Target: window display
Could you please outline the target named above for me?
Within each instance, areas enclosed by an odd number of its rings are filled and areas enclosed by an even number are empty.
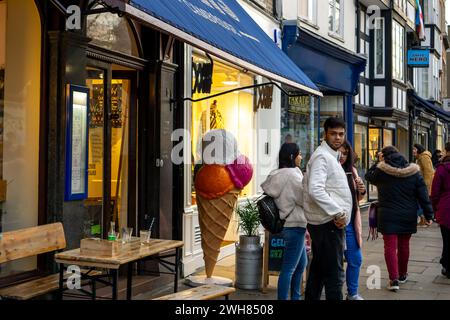
[[[253,109],[254,94],[253,90],[236,91],[198,102],[192,103],[192,122],[191,129],[192,157],[193,161],[192,168],[192,176],[194,173],[195,164],[202,162],[201,150],[202,146],[201,141],[203,135],[207,132],[214,129],[224,129],[232,133],[236,138],[238,142],[238,147],[241,152],[249,157],[250,161],[254,163],[254,130],[255,115]],[[214,60],[211,93],[193,93],[193,99],[198,99],[236,88],[252,85],[255,82],[253,77],[238,70]],[[253,195],[254,189],[252,183],[249,183],[242,191],[240,195],[242,197]],[[199,54],[193,54],[193,63],[203,63],[209,59]],[[192,204],[195,204],[195,190],[192,182]]]
[[[317,100],[313,98],[313,110],[311,110],[311,101],[309,96],[303,96],[299,97],[290,97],[285,100],[288,103],[284,103],[281,112],[281,144],[288,142],[292,142],[297,143],[302,153],[303,159],[301,165],[302,169],[306,169],[306,164],[317,146],[318,141],[316,132],[318,115]]]

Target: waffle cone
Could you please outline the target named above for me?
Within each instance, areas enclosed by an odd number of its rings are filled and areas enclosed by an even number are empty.
[[[207,278],[211,278],[220,252],[220,248],[225,236],[237,202],[240,190],[234,189],[218,198],[209,200],[202,197],[197,194],[197,202],[199,214],[199,218],[201,233],[201,244],[204,256],[205,267]]]

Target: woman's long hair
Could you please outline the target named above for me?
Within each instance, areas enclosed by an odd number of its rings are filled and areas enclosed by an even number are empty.
[[[346,160],[342,165],[343,168],[346,173],[352,173],[353,175],[353,168],[355,164],[355,160],[357,157],[348,141],[344,141],[344,142],[342,145],[342,146],[346,151],[348,155]]]
[[[284,168],[294,168],[296,167],[295,160],[298,155],[299,155],[300,151],[299,146],[295,143],[284,143],[281,147],[279,153],[279,169]]]
[[[358,204],[354,179],[355,179],[353,172],[356,156],[351,146],[348,142],[349,141],[345,141],[342,145],[342,147],[346,150],[347,154],[347,158],[346,160],[342,165],[342,166],[347,176],[347,179],[348,183],[352,196],[352,200],[353,206],[352,213],[351,217],[353,222],[354,216],[353,211],[357,208]]]

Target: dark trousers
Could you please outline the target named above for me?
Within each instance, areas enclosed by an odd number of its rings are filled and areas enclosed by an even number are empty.
[[[447,227],[440,225],[443,243],[443,247],[442,256],[440,262],[444,269],[445,268],[449,273],[450,271],[450,252],[449,254],[450,246],[450,229],[446,228]]]
[[[312,248],[312,260],[310,266],[309,274],[306,287],[305,300],[320,300],[323,288],[325,287],[326,300],[343,300],[342,290],[345,277],[343,262],[345,235],[345,229],[338,229],[334,224],[332,220],[331,222],[321,225],[308,225],[307,228],[311,236]]]

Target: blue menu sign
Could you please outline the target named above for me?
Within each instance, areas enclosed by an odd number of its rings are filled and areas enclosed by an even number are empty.
[[[428,68],[429,66],[429,58],[430,54],[429,49],[409,49],[408,52],[407,56],[408,60],[408,66],[415,68]]]

